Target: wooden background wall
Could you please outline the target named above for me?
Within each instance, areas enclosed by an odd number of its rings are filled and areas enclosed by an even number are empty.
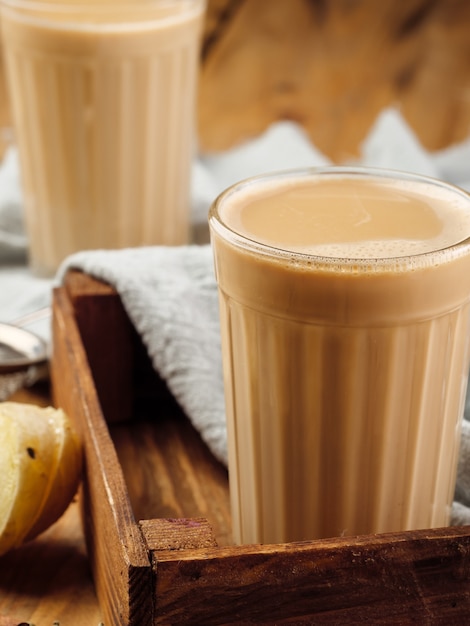
[[[263,131],[276,119],[292,119],[302,124],[317,147],[336,161],[354,155],[377,115],[385,107],[396,104],[427,150],[436,150],[470,136],[470,0],[209,0],[202,56],[198,123],[201,150],[206,151],[224,150]]]

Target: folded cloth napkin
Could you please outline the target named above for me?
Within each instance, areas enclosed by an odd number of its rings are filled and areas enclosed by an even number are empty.
[[[113,285],[118,292],[131,321],[139,333],[155,368],[216,457],[223,463],[227,463],[226,436],[219,331],[217,289],[214,274],[212,253],[209,245],[178,247],[155,247],[108,251],[81,252],[69,257],[59,271],[59,278],[67,269],[75,268]]]

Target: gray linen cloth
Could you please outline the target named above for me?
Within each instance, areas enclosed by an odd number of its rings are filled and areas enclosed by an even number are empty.
[[[118,292],[129,317],[141,337],[155,368],[213,453],[222,463],[227,463],[226,436],[218,311],[218,299],[210,245],[181,247],[148,247],[115,251],[97,251],[76,253],[68,258],[59,271],[59,277],[69,268],[79,269],[114,286]]]

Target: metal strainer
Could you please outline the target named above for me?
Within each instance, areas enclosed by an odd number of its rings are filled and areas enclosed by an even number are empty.
[[[48,343],[38,335],[22,326],[51,315],[50,307],[44,307],[20,318],[10,323],[0,323],[0,401],[4,401],[20,388],[31,385],[35,382],[47,376],[48,370]]]

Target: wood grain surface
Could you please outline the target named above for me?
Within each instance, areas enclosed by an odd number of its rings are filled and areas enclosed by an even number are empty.
[[[224,624],[293,624],[341,626],[365,624],[382,625],[459,626],[467,624],[470,601],[468,597],[470,541],[468,530],[451,528],[446,531],[435,530],[285,544],[260,546],[230,547],[215,549],[156,552],[157,571],[156,586],[157,610],[155,624],[202,624],[206,626]]]
[[[174,519],[183,518],[207,518],[218,545],[228,545],[232,544],[227,470],[215,459],[187,419],[178,408],[165,404],[152,417],[124,424],[112,425],[110,431],[124,474],[135,518],[141,520],[164,518]],[[166,526],[159,526],[160,533],[166,530]],[[175,526],[170,529],[175,533]]]
[[[52,335],[53,355],[51,362],[51,377],[54,403],[64,409],[75,424],[83,443],[85,454],[85,464],[82,484],[83,496],[83,518],[86,534],[89,563],[94,575],[94,583],[106,623],[115,626],[148,626],[152,612],[151,575],[148,556],[140,531],[135,521],[122,470],[106,424],[102,418],[101,405],[97,389],[103,394],[111,390],[109,383],[95,387],[91,365],[105,367],[108,363],[93,356],[100,351],[100,339],[109,327],[106,314],[109,310],[108,301],[113,300],[117,309],[122,309],[119,297],[103,284],[94,310],[82,305],[80,301],[88,298],[87,291],[82,289],[83,281],[78,281],[75,302],[68,298],[65,287],[54,291]],[[112,360],[120,361],[129,352],[117,341],[108,344],[113,351]],[[83,329],[91,324],[96,333],[87,355],[82,344],[80,329],[90,341],[90,332]],[[129,394],[130,385],[120,387],[123,397]],[[80,314],[80,326],[76,323],[75,313]],[[133,605],[129,605],[129,594],[135,598]],[[100,375],[97,380],[105,380]]]

